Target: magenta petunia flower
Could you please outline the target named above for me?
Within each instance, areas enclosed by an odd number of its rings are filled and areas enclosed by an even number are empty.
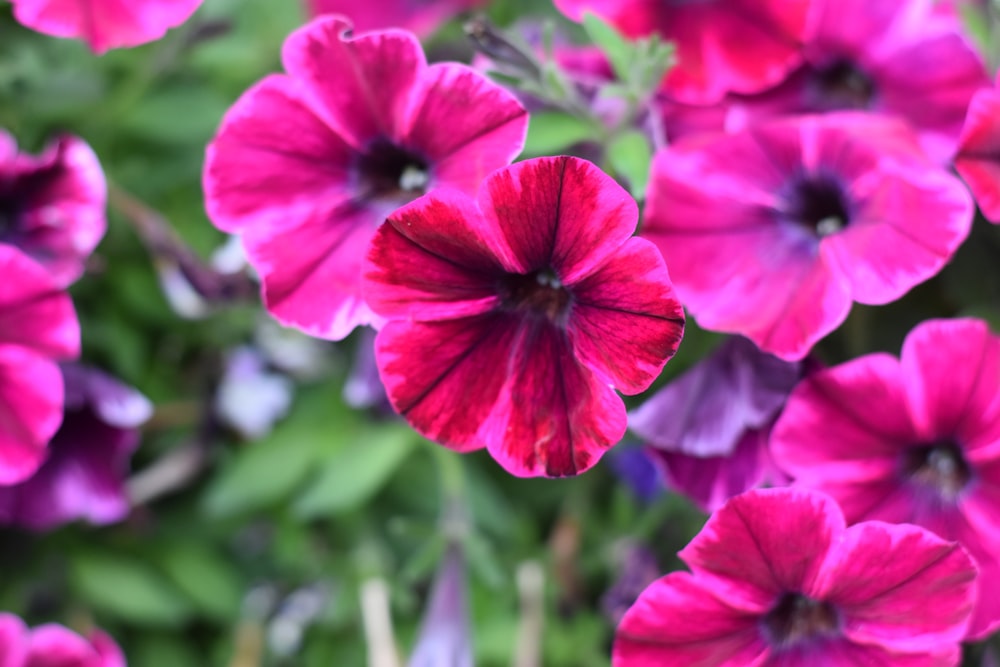
[[[170,29],[184,23],[201,4],[203,0],[12,0],[15,18],[25,26],[47,35],[84,40],[96,54],[101,54],[110,49],[135,46],[159,39]]]
[[[672,138],[715,120],[720,130],[735,131],[768,119],[792,114],[821,113],[837,110],[865,110],[902,118],[918,133],[922,147],[932,159],[944,165],[953,156],[968,103],[978,89],[989,84],[983,60],[963,31],[962,23],[954,10],[932,0],[817,0],[815,29],[805,44],[805,63],[778,86],[756,95],[732,95],[724,101],[718,114],[665,104],[665,121]]]
[[[925,321],[906,336],[900,360],[883,353],[873,354],[819,372],[804,381],[793,393],[771,436],[774,460],[802,485],[828,492],[839,502],[849,522],[871,519],[920,524],[947,539],[958,540],[980,564],[981,593],[969,635],[980,638],[1000,626],[1000,600],[994,593],[1000,586],[1000,337],[993,335],[983,321],[962,319]]]
[[[79,325],[69,296],[55,285],[45,269],[12,246],[0,244],[0,273],[6,277],[0,292],[0,420],[0,486],[23,481],[36,471],[46,457],[46,445],[61,424],[64,398],[63,382],[56,360],[73,358],[79,354]]]
[[[435,192],[394,213],[375,235],[365,274],[365,294],[374,311],[389,320],[376,339],[376,360],[392,406],[426,437],[462,452],[484,447],[511,474],[563,476],[584,472],[624,435],[627,420],[624,405],[612,386],[630,395],[646,389],[677,349],[685,321],[659,252],[647,241],[631,237],[637,223],[637,205],[618,184],[587,161],[568,157],[534,159],[499,170],[486,179],[477,200],[448,190]]]
[[[83,273],[85,262],[106,232],[106,184],[102,169],[95,154],[83,140],[70,136],[62,136],[37,157],[19,153],[12,137],[0,130],[0,242],[15,245],[46,267],[60,285],[68,285]]]
[[[1000,223],[1000,88],[989,88],[978,91],[970,103],[954,161],[954,167],[970,189],[983,215],[992,223]]]
[[[48,446],[47,458],[38,470],[22,483],[0,488],[0,522],[15,524],[34,530],[48,530],[77,519],[82,519],[94,524],[107,524],[119,521],[129,514],[130,506],[124,487],[124,478],[128,471],[131,455],[139,443],[138,427],[152,415],[152,404],[134,389],[95,369],[75,364],[63,364],[62,369],[65,386],[65,414],[62,425]]]
[[[125,657],[115,642],[106,633],[95,629],[85,638],[60,625],[48,624],[29,629],[19,617],[9,613],[0,613],[0,667],[126,667]]]
[[[730,337],[705,359],[665,386],[629,415],[629,425],[634,432],[649,444],[645,451],[659,469],[668,487],[683,494],[704,510],[713,512],[731,497],[767,482],[785,482],[785,476],[773,466],[767,445],[770,429],[792,389],[802,377],[804,363],[783,361],[761,351],[750,341],[741,337]]]
[[[853,301],[868,304],[888,304],[942,269],[969,232],[974,209],[967,191],[959,180],[927,160],[903,123],[867,114],[847,112],[779,120],[735,134],[688,138],[658,153],[654,162],[642,234],[660,247],[684,304],[703,328],[745,335],[765,351],[787,360],[802,359],[816,342],[844,322]]]
[[[205,186],[208,212],[217,228],[242,234],[249,261],[262,276],[265,305],[279,321],[321,338],[342,339],[356,326],[376,321],[360,294],[360,266],[373,232],[390,212],[434,188],[447,187],[473,193],[485,175],[511,161],[522,149],[528,121],[526,112],[514,96],[466,66],[454,64],[427,65],[421,47],[412,34],[393,30],[351,37],[348,24],[338,17],[318,19],[289,36],[282,55],[288,75],[271,75],[244,94],[226,116],[206,155]]]
[[[919,527],[871,521],[848,527],[834,500],[817,492],[784,488],[751,491],[732,499],[709,519],[703,530],[678,554],[692,572],[673,572],[650,585],[626,614],[618,628],[613,649],[612,667],[789,667],[887,665],[902,667],[954,667],[961,659],[961,646],[975,598],[976,567],[961,547]]]
[[[657,33],[677,45],[677,63],[664,80],[664,91],[672,97],[692,104],[710,104],[719,100],[728,92],[754,93],[777,83],[802,60],[802,44],[807,35],[810,19],[810,0],[710,0],[706,1],[672,0],[653,2],[646,0],[555,0],[556,6],[571,19],[580,21],[585,12],[593,12],[612,24],[629,38]]]
[[[359,2],[355,0],[307,0],[308,9],[313,16],[328,14],[338,14],[348,17],[358,31],[378,30],[388,28],[401,28],[412,31],[419,36],[425,36],[431,34],[444,22],[464,11],[486,4],[487,0],[379,0],[375,2]]]

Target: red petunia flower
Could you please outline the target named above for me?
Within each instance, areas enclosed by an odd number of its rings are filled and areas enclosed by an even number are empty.
[[[972,200],[959,180],[927,160],[904,123],[868,114],[844,113],[777,120],[733,135],[722,134],[684,139],[659,153],[654,162],[642,235],[656,243],[663,253],[683,302],[703,328],[745,335],[765,351],[787,360],[802,359],[816,342],[844,322],[853,301],[868,304],[889,303],[940,271],[969,232],[973,215]]]
[[[835,501],[821,493],[786,488],[751,491],[732,499],[712,516],[702,530],[679,555],[692,572],[674,572],[651,584],[626,614],[618,628],[612,656],[612,667],[791,667],[885,665],[900,667],[954,667],[961,660],[961,646],[975,598],[976,567],[961,547],[919,527],[871,521],[848,527]]]
[[[60,285],[69,285],[83,273],[86,260],[104,235],[106,228],[106,184],[103,172],[96,156],[87,144],[77,137],[63,136],[37,157],[18,153],[14,140],[0,129],[0,242],[15,245],[46,267]]]
[[[906,121],[919,136],[922,148],[938,163],[945,164],[953,156],[968,103],[978,89],[990,83],[983,60],[964,33],[962,23],[954,10],[932,0],[816,0],[816,27],[804,48],[805,62],[779,85],[755,95],[731,95],[713,110],[664,104],[667,132],[673,137],[711,125],[732,132],[776,117],[807,113],[824,113],[837,110],[862,110],[894,116]]]
[[[96,54],[115,48],[136,46],[162,38],[167,30],[185,22],[201,4],[203,0],[13,0],[15,18],[24,25],[39,32],[54,36],[85,40]]]
[[[422,37],[431,34],[443,23],[459,13],[486,4],[487,0],[434,0],[430,2],[426,0],[378,0],[374,2],[360,2],[356,0],[306,0],[311,15],[338,14],[348,17],[358,31],[362,31],[398,28],[409,30]]]
[[[64,392],[62,379],[56,360],[73,358],[79,354],[79,325],[69,296],[55,285],[44,269],[12,246],[0,244],[0,272],[5,278],[0,294],[0,422],[0,485],[17,483],[31,476],[45,460],[48,443],[62,422]]]
[[[772,452],[776,463],[797,479],[795,483],[829,493],[839,502],[849,522],[871,519],[920,524],[946,539],[958,540],[978,562],[981,571],[979,600],[969,636],[982,637],[1000,626],[1000,555],[1000,337],[991,334],[986,323],[973,319],[927,321],[906,336],[900,360],[879,352],[816,373],[794,390],[772,434]]]
[[[527,113],[514,96],[466,66],[454,64],[427,65],[421,47],[412,34],[395,30],[351,36],[348,23],[338,17],[320,18],[289,36],[282,55],[288,75],[272,75],[254,86],[228,112],[217,135],[208,148],[204,180],[208,213],[217,228],[242,235],[249,261],[262,277],[265,305],[280,322],[319,337],[342,340],[356,326],[375,321],[360,293],[360,266],[373,232],[390,212],[434,188],[449,187],[473,194],[486,174],[509,163],[521,151],[527,128]]]
[[[95,629],[85,638],[60,625],[48,624],[29,629],[18,616],[7,613],[0,613],[0,666],[5,667],[120,667],[126,667],[125,657],[115,642],[106,633]]]
[[[496,172],[486,179],[476,201],[454,192],[435,192],[394,213],[374,238],[365,275],[365,295],[375,312],[389,320],[376,339],[376,359],[392,405],[422,434],[460,452],[484,447],[511,474],[563,476],[584,472],[624,435],[626,408],[611,386],[631,395],[645,390],[675,352],[683,331],[683,312],[676,299],[662,258],[650,242],[631,237],[637,223],[637,204],[613,180],[584,159],[561,157],[530,160]]]
[[[668,74],[664,82],[664,93],[681,101],[694,104],[708,104],[719,101],[727,92],[754,93],[775,84],[802,61],[802,45],[809,27],[810,0],[668,0],[664,3],[645,0],[555,0],[556,6],[571,19],[580,20],[585,12],[593,12],[615,26],[627,36],[637,37],[658,33],[677,46],[677,64]]]
[[[989,88],[978,91],[970,102],[954,162],[954,167],[970,189],[983,215],[992,223],[1000,223],[1000,88]]]

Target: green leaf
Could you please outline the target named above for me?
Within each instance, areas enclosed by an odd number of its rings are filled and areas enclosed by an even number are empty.
[[[563,112],[539,112],[531,115],[527,138],[524,150],[525,154],[535,156],[557,154],[572,145],[596,137],[593,125],[588,121]]]
[[[238,614],[243,594],[240,583],[231,566],[222,555],[206,547],[191,544],[178,546],[168,550],[160,563],[170,579],[206,615],[224,621],[234,619]]]
[[[583,26],[592,42],[602,50],[610,62],[618,78],[622,80],[628,80],[631,76],[631,66],[633,49],[630,43],[612,26],[591,12],[585,12],[583,16]]]
[[[326,461],[323,469],[317,478],[298,499],[292,508],[299,517],[309,518],[328,515],[360,507],[380,490],[413,450],[419,438],[413,431],[406,427],[395,424],[388,424],[366,429],[355,435],[350,445]]]
[[[80,596],[96,608],[132,623],[148,625],[173,626],[179,625],[190,617],[192,609],[182,595],[158,572],[148,564],[129,556],[89,553],[75,556],[71,571],[72,581]]]
[[[354,438],[357,418],[341,403],[339,387],[332,386],[304,393],[297,398],[290,415],[276,426],[272,433],[256,443],[244,446],[211,482],[204,499],[204,505],[208,514],[215,517],[225,517],[262,509],[289,497],[316,469]]]
[[[652,153],[649,141],[644,134],[636,130],[632,130],[616,137],[609,146],[607,156],[613,169],[628,182],[631,194],[638,200],[644,199],[649,178]]]

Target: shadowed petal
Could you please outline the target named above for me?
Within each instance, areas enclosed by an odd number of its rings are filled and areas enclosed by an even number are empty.
[[[234,232],[256,224],[284,227],[296,220],[293,211],[303,209],[307,212],[342,201],[351,195],[348,170],[354,152],[339,135],[322,122],[303,100],[300,86],[286,75],[271,75],[246,92],[226,114],[217,135],[207,148],[204,181],[208,214],[216,226],[225,231]]]
[[[422,48],[412,33],[396,30],[350,36],[351,26],[341,17],[318,18],[296,31],[285,42],[282,53],[284,67],[291,76],[303,82],[310,96],[315,99],[314,109],[325,118],[355,147],[363,147],[372,140],[382,137],[395,141],[406,135],[409,129],[404,123],[418,78],[426,66]]]
[[[683,334],[684,320],[683,310],[675,295],[660,253],[651,243],[642,239],[634,238],[628,240],[611,259],[591,274],[573,286],[574,299],[568,332],[577,357],[586,365],[606,377],[624,394],[635,394],[644,390],[653,382],[676,351]]]
[[[612,655],[612,667],[744,667],[762,664],[760,660],[768,650],[759,630],[759,616],[735,609],[719,601],[711,589],[686,572],[674,572],[651,584],[624,616],[617,630]]]

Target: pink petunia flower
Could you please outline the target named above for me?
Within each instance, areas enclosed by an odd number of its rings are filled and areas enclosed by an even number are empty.
[[[379,0],[375,2],[359,2],[355,0],[307,0],[308,9],[312,16],[327,14],[338,14],[348,17],[358,31],[378,30],[389,28],[400,28],[409,30],[422,37],[431,34],[443,23],[461,12],[486,4],[487,0]]]
[[[883,353],[872,354],[816,373],[795,389],[771,436],[774,461],[795,478],[797,484],[827,492],[839,502],[849,523],[870,519],[920,524],[945,538],[959,541],[977,561],[981,569],[979,601],[970,630],[971,637],[982,637],[1000,626],[1000,599],[995,593],[1000,587],[1000,341],[981,320],[930,320],[919,325],[906,337],[900,360]]]
[[[93,52],[100,54],[115,48],[136,46],[162,38],[168,30],[185,22],[201,4],[203,0],[13,0],[14,16],[22,24],[41,33],[58,37],[82,39],[87,42]]]
[[[802,61],[802,44],[807,35],[810,19],[810,0],[710,0],[706,1],[674,0],[651,2],[647,0],[555,0],[556,7],[573,20],[581,20],[585,12],[594,12],[630,38],[657,33],[677,45],[677,64],[668,74],[664,82],[664,92],[674,98],[690,104],[710,104],[718,101],[728,92],[754,93],[775,84]]]
[[[731,497],[767,482],[785,482],[785,476],[773,466],[767,445],[770,429],[793,388],[802,377],[804,363],[783,361],[761,351],[750,341],[741,337],[730,337],[706,358],[657,392],[630,414],[629,424],[633,432],[649,444],[645,451],[660,471],[668,487],[685,495],[701,508],[709,512],[716,510]]]
[[[700,533],[678,554],[692,572],[673,572],[650,585],[626,614],[618,628],[613,649],[612,667],[791,667],[885,665],[900,667],[955,667],[961,659],[961,646],[975,598],[976,567],[961,547],[919,527],[871,521],[848,527],[834,500],[817,492],[784,488],[751,491],[732,499],[710,518]]]
[[[119,521],[129,514],[130,505],[123,485],[132,454],[139,442],[138,427],[152,415],[152,404],[134,389],[95,369],[75,364],[63,364],[62,369],[65,386],[65,414],[62,425],[49,444],[47,458],[33,475],[22,483],[0,488],[0,521],[19,525],[37,531],[48,530],[77,519],[82,519],[94,524],[107,524]]]
[[[978,91],[969,104],[966,118],[958,144],[957,154],[954,158],[954,167],[970,189],[983,215],[992,223],[1000,223],[1000,88],[992,87]]]
[[[684,319],[659,252],[647,241],[631,237],[637,223],[637,205],[620,186],[590,163],[573,157],[539,158],[499,170],[486,179],[477,199],[442,189],[394,213],[375,235],[365,273],[365,294],[375,312],[389,320],[376,339],[376,360],[393,407],[420,433],[462,453],[484,447],[510,473],[521,476],[568,476],[587,470],[623,435],[627,423],[624,405],[612,386],[628,394],[640,393],[655,379],[680,342]]]
[[[903,123],[863,113],[841,113],[779,120],[732,135],[719,134],[683,140],[656,154],[642,234],[662,250],[683,303],[704,329],[743,334],[767,352],[789,361],[803,358],[818,340],[836,328],[846,317],[853,302],[885,305],[940,271],[970,231],[974,206],[963,184],[926,159]]]
[[[106,184],[103,172],[95,154],[83,140],[70,136],[62,136],[37,157],[19,153],[12,137],[0,129],[0,242],[15,245],[46,267],[61,286],[69,285],[83,273],[85,262],[106,232]]]
[[[0,244],[0,272],[5,278],[0,294],[0,486],[17,483],[31,476],[42,463],[46,455],[46,445],[57,430],[62,420],[64,393],[62,377],[55,359],[71,359],[79,354],[79,325],[69,296],[55,285],[45,269],[12,246]]]
[[[954,153],[968,103],[978,89],[989,84],[984,62],[963,30],[962,24],[955,11],[931,0],[817,0],[815,29],[805,45],[805,62],[776,87],[756,95],[731,95],[716,109],[686,108],[666,102],[665,121],[672,138],[713,123],[730,133],[778,116],[846,110],[865,110],[903,118],[917,133],[924,151],[938,163],[947,163]]]
[[[318,337],[340,340],[358,325],[376,321],[360,294],[360,269],[367,245],[379,224],[396,208],[435,188],[446,187],[473,193],[487,173],[507,164],[521,151],[527,128],[527,113],[514,96],[466,66],[454,64],[427,65],[420,45],[412,34],[395,30],[351,36],[348,23],[338,17],[320,18],[292,34],[285,43],[283,58],[288,75],[271,75],[246,92],[227,114],[215,139],[208,147],[204,181],[209,215],[219,229],[242,234],[249,261],[262,277],[264,304],[279,321]]]
[[[125,657],[115,642],[106,633],[95,629],[85,638],[62,626],[54,624],[41,625],[31,629],[27,628],[21,619],[11,613],[0,613],[0,667],[126,667]]]

